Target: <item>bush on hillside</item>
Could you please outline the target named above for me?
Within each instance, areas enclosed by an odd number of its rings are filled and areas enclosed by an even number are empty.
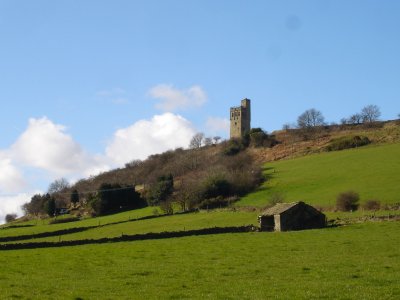
[[[78,221],[80,220],[80,218],[75,216],[71,216],[71,217],[62,218],[56,219],[52,219],[54,220],[49,221],[49,224],[55,224],[66,223]]]
[[[237,154],[244,149],[245,149],[245,147],[242,143],[240,139],[230,139],[230,140],[225,143],[224,143],[222,152],[223,154],[228,156],[232,156]]]
[[[354,211],[358,209],[359,205],[359,194],[353,191],[349,191],[341,193],[337,196],[336,205],[337,210],[342,211]]]
[[[219,197],[226,197],[230,195],[231,191],[231,186],[229,182],[228,182],[223,174],[219,174],[215,175],[212,175],[205,179],[203,183],[202,192],[202,197],[203,199],[207,199]]]
[[[376,200],[369,200],[365,202],[362,206],[363,209],[368,210],[379,210],[381,206],[381,205],[380,201]]]
[[[347,149],[359,147],[370,144],[372,142],[367,138],[369,137],[361,136],[346,136],[348,137],[344,137],[332,140],[328,146],[326,148],[327,151],[334,151]]]
[[[277,141],[273,135],[268,135],[268,133],[262,129],[260,128],[252,128],[249,133],[249,145],[253,147],[271,147],[275,146],[278,142]]]
[[[173,214],[173,206],[171,202],[169,201],[164,201],[160,203],[160,208],[164,214],[171,215]]]
[[[70,202],[74,205],[78,204],[80,199],[78,191],[76,189],[74,190],[73,191],[70,196]]]
[[[102,215],[119,211],[124,210],[141,208],[147,205],[145,201],[141,198],[140,194],[136,191],[134,186],[122,186],[118,184],[109,184],[105,183],[100,186],[96,195],[91,197],[89,204],[94,211],[96,215]]]
[[[148,204],[154,206],[166,201],[172,194],[174,189],[174,184],[173,177],[170,173],[168,176],[161,176],[158,178],[156,183],[152,185],[148,191],[146,196]]]
[[[275,193],[271,195],[269,202],[271,205],[275,205],[279,203],[283,203],[285,199],[284,195],[281,193]]]
[[[16,220],[17,216],[16,214],[8,214],[5,216],[5,220],[7,224],[8,223],[12,222]]]
[[[56,215],[57,214],[56,203],[54,198],[50,196],[49,196],[48,200],[44,203],[45,210],[48,216],[52,217]]]
[[[230,205],[234,202],[238,200],[238,198],[236,197],[223,198],[222,196],[218,196],[218,197],[207,199],[201,202],[198,206],[198,208],[203,209],[213,209],[226,207]]]
[[[46,204],[49,200],[52,197],[48,194],[43,195],[39,194],[35,194],[31,199],[31,201],[22,205],[22,209],[25,213],[26,214],[34,215],[38,216],[40,214],[45,214],[47,213],[46,208]]]

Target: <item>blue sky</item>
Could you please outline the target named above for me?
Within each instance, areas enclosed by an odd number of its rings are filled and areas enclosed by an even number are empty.
[[[400,76],[400,2],[387,0],[305,1],[164,0],[152,1],[39,1],[0,0],[0,167],[0,195],[12,196],[29,195],[34,191],[45,191],[49,183],[56,178],[65,177],[72,181],[99,171],[119,166],[133,158],[144,158],[147,154],[187,145],[192,133],[202,131],[209,135],[229,136],[226,127],[230,106],[236,106],[244,96],[252,100],[252,127],[261,127],[270,132],[295,121],[304,110],[314,108],[321,110],[327,122],[335,122],[359,111],[369,103],[380,106],[383,119],[395,119],[399,112]],[[149,131],[158,133],[150,137]]]

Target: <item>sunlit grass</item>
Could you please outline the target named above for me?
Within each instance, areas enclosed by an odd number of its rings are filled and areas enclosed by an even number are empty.
[[[4,251],[0,252],[0,283],[1,297],[5,299],[21,298],[42,299],[186,299],[266,299],[270,298],[287,299],[395,299],[400,297],[400,247],[400,222],[380,222],[317,230],[280,233],[255,233],[227,234],[145,241],[31,250]]]
[[[383,203],[395,203],[400,202],[400,144],[393,144],[377,146],[370,146],[362,148],[317,154],[290,160],[267,163],[265,167],[265,173],[267,180],[259,190],[246,196],[239,201],[236,205],[251,205],[262,206],[268,203],[274,194],[280,194],[284,196],[286,202],[297,201],[301,200],[311,204],[322,206],[334,206],[338,194],[345,191],[352,190],[360,194],[361,203],[371,199],[379,200]]]

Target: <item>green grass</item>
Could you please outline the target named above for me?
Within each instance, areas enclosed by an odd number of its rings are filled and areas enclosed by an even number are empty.
[[[0,251],[0,299],[245,299],[400,299],[400,222],[386,221],[382,222],[368,222],[326,229],[279,233],[244,233],[192,236],[188,237],[53,248]],[[240,205],[265,205],[272,194],[280,192],[286,196],[286,201],[304,200],[309,203],[319,205],[333,205],[338,192],[352,189],[360,193],[363,201],[374,197],[385,203],[400,202],[399,178],[400,162],[400,144],[389,145],[321,154],[292,160],[276,162],[266,165],[266,175],[270,178],[260,190],[249,195],[240,201]],[[84,231],[58,236],[19,241],[10,243],[108,238],[152,232],[175,231],[256,224],[258,211],[235,210],[221,210],[169,216],[137,221],[136,218],[153,215],[154,208],[149,207],[112,215],[73,222],[49,225],[49,220],[33,220],[19,225],[34,225],[20,228],[0,229],[0,237],[42,233],[72,228],[95,227]],[[358,211],[353,213],[326,213],[329,219],[355,219],[368,215],[385,216],[400,213],[384,211],[372,212]]]
[[[360,194],[361,202],[371,199],[376,199],[384,203],[393,203],[400,202],[400,143],[377,146],[369,146],[357,149],[353,149],[327,153],[316,154],[295,159],[266,163],[264,172],[268,179],[257,191],[242,198],[237,204],[244,206],[250,205],[261,206],[266,205],[274,194],[282,194],[287,202],[302,200],[310,204],[325,206],[334,206],[337,194],[344,191],[353,190]]]
[[[32,234],[36,234],[44,232],[51,232],[66,229],[80,227],[86,227],[104,225],[113,223],[120,222],[128,221],[134,219],[153,215],[154,207],[146,207],[146,208],[128,211],[116,214],[110,215],[94,218],[88,218],[78,221],[66,223],[54,224],[49,225],[50,219],[36,220],[31,220],[27,222],[13,224],[21,226],[28,225],[33,225],[30,227],[24,227],[8,229],[4,229],[7,225],[3,226],[3,229],[0,229],[0,237],[11,236],[16,236]]]
[[[202,211],[203,212],[178,215],[167,216],[146,220],[127,222],[106,226],[100,226],[86,231],[58,236],[31,239],[18,241],[19,242],[40,242],[47,241],[52,242],[72,240],[91,239],[99,239],[105,237],[111,238],[121,236],[122,234],[127,235],[142,234],[151,232],[178,231],[183,231],[215,227],[243,226],[252,224],[256,225],[258,213],[254,212],[212,211],[208,212]],[[42,225],[41,229],[51,228],[52,224],[46,227]]]
[[[400,222],[379,222],[316,230],[280,233],[251,233],[214,235],[134,242],[127,242],[45,249],[2,251],[0,257],[0,287],[2,299],[219,299],[362,299],[398,299],[400,295],[400,245]]]

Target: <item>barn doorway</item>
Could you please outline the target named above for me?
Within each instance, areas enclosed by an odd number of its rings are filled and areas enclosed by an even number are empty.
[[[261,227],[262,225],[262,230],[269,231],[273,231],[275,227],[275,222],[273,214],[272,216],[263,216],[262,218],[262,222]]]

